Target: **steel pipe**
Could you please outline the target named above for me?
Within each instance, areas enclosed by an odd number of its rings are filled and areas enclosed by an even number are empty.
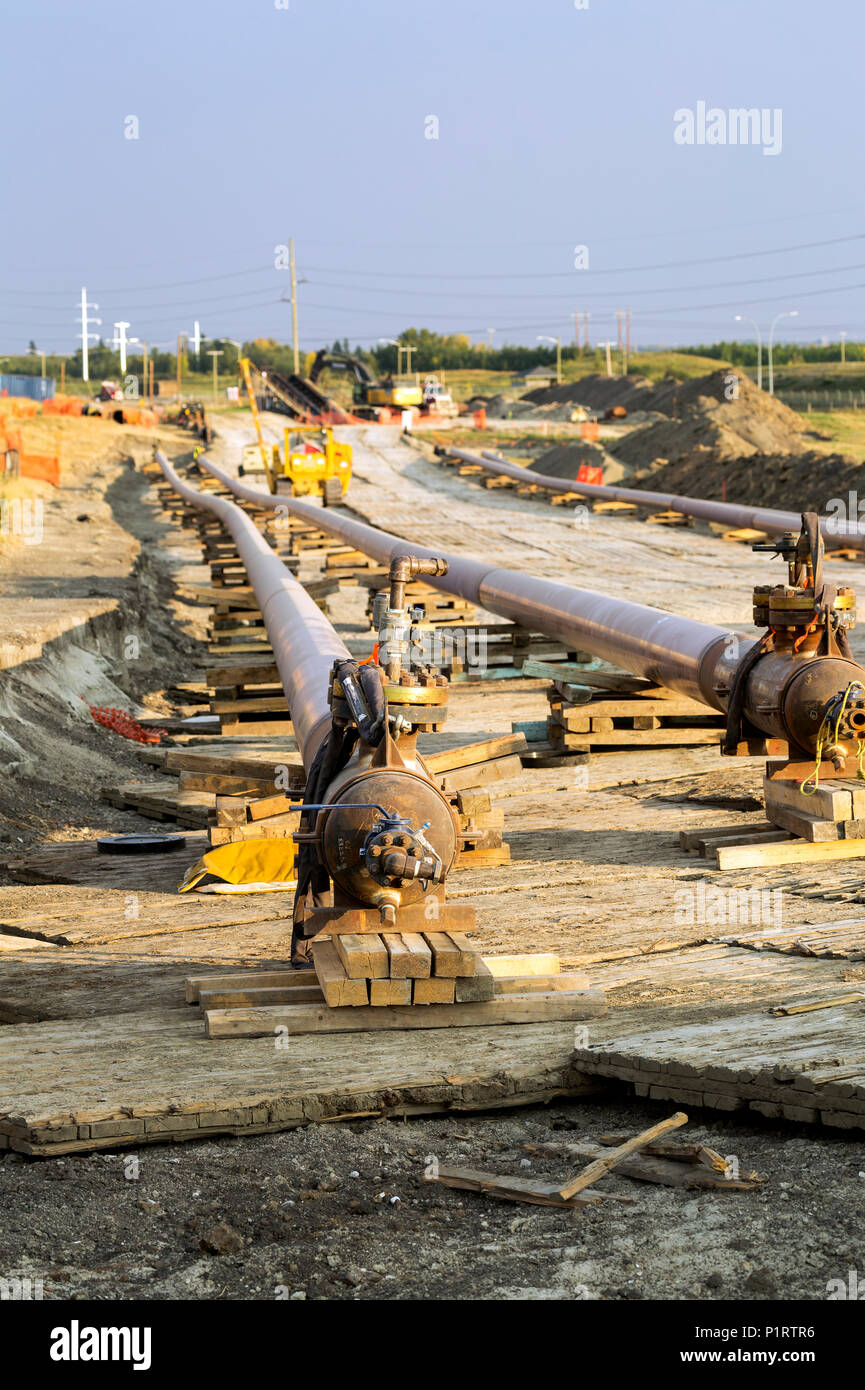
[[[595,500],[620,501],[647,507],[666,508],[694,518],[728,525],[733,528],[752,528],[772,535],[799,531],[801,513],[693,498],[674,494],[603,484],[592,484],[540,474],[514,463],[491,451],[484,450],[480,455],[456,448],[440,446],[440,452],[478,466],[493,474],[511,477],[528,484],[536,484],[550,491],[573,493]],[[825,543],[829,546],[865,549],[865,524],[825,517],[820,520]]]
[[[158,450],[155,456],[166,479],[186,501],[215,515],[232,535],[245,566],[264,621],[292,719],[294,734],[306,771],[331,724],[331,714],[327,697],[330,673],[335,660],[351,660],[349,652],[320,609],[263,538],[250,518],[232,502],[202,492],[182,480],[162,453]]]
[[[729,630],[595,592],[491,565],[482,560],[421,546],[298,498],[266,493],[233,478],[202,455],[197,462],[240,498],[256,506],[271,509],[285,508],[387,566],[395,555],[409,554],[427,559],[441,557],[448,562],[448,574],[427,576],[430,585],[460,596],[498,616],[548,634],[610,662],[719,709],[723,707],[711,686],[701,686],[700,667],[708,651],[738,641]]]
[[[397,553],[432,558],[437,554],[448,562],[447,575],[429,575],[430,585],[461,596],[494,614],[561,639],[600,658],[725,713],[731,703],[738,706],[751,727],[772,738],[782,739],[808,754],[818,747],[819,730],[828,699],[854,681],[865,683],[865,670],[850,658],[819,651],[818,632],[802,648],[790,646],[783,652],[757,656],[757,643],[726,629],[591,591],[501,568],[474,558],[433,551],[299,499],[265,493],[238,482],[201,455],[198,462],[235,494],[257,506],[273,509],[281,506],[385,564]]]

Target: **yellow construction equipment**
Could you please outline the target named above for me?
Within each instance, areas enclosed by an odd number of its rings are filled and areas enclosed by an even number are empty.
[[[278,479],[288,479],[291,494],[297,496],[321,496],[326,505],[339,505],[347,492],[352,470],[352,445],[335,442],[331,427],[295,424],[285,430],[284,454],[281,459],[278,444],[268,445],[263,436],[253,382],[253,372],[258,372],[248,358],[241,358],[239,363],[258,440],[257,445],[246,445],[243,450],[241,473],[255,471],[257,464],[257,454],[261,457],[270,493],[278,492]]]
[[[256,400],[251,378],[250,369],[251,364],[249,358],[241,357],[238,362],[241,369],[258,440],[258,446],[263,464],[269,490],[273,494],[276,490],[275,479],[272,467],[272,455],[263,437]],[[248,468],[247,457],[247,450],[244,450],[244,465]]]
[[[350,444],[334,441],[332,428],[294,425],[285,429],[285,442],[281,476],[289,479],[293,496],[321,495],[326,505],[339,505],[347,493],[352,473],[352,448]]]

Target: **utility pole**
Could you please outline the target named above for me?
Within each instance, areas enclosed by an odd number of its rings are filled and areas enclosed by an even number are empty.
[[[115,348],[119,347],[120,363],[121,372],[125,374],[127,365],[127,345],[139,341],[135,338],[127,338],[126,330],[130,327],[129,322],[122,321],[114,323],[115,335],[112,344]]]
[[[60,394],[65,395],[65,358],[61,360],[61,381]]]
[[[293,237],[289,239],[292,318],[294,374],[299,374],[299,354],[298,331],[297,298],[297,285]]]
[[[148,400],[152,403],[154,392],[154,361],[151,357],[149,367],[149,387]]]
[[[148,343],[143,341],[142,346],[143,372],[142,394],[148,398],[148,404],[150,403],[148,393]]]
[[[631,353],[631,311],[629,308],[626,312],[626,348],[627,356],[630,357]]]
[[[584,348],[586,352],[590,351],[589,322],[590,315],[589,311],[584,311],[583,322],[584,320]]]
[[[841,364],[844,365],[846,360],[845,353],[846,346],[845,341],[847,335],[845,331],[841,331],[840,335],[841,351]]]
[[[98,340],[98,334],[89,331],[90,323],[101,325],[101,318],[90,318],[89,309],[97,310],[99,306],[95,304],[88,304],[86,288],[82,287],[81,294],[81,311],[80,315],[81,325],[80,336],[82,340],[82,377],[85,382],[89,381],[89,343],[91,339]]]
[[[406,356],[406,375],[411,376],[411,353],[417,350],[411,345],[406,344],[402,346]]]
[[[612,378],[613,374],[611,354],[612,344],[611,340],[607,340],[602,346],[604,346],[606,353],[606,360],[607,376]]]
[[[616,310],[617,324],[617,349],[621,352],[623,348],[622,321],[622,314],[621,310]]]
[[[177,342],[176,377],[178,402],[181,398],[182,382],[182,351],[184,335],[178,333]]]
[[[46,355],[44,350],[40,350],[41,366],[41,375],[44,380],[46,373]]]
[[[201,334],[199,321],[194,321],[194,328],[193,337],[194,351],[197,358],[199,356],[201,348]]]
[[[223,354],[223,350],[219,350],[209,350],[208,353],[213,359],[213,387],[214,401],[218,398],[218,357]]]

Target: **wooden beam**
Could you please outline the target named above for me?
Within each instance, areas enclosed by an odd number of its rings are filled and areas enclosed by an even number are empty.
[[[414,1006],[386,1008],[331,1008],[312,1005],[292,1005],[245,1009],[212,1010],[205,1015],[207,1036],[212,1038],[270,1036],[277,1027],[286,1027],[291,1035],[384,1029],[410,1029],[440,1027],[472,1027],[490,1024],[527,1024],[554,1021],[573,1021],[602,1016],[606,1011],[606,1001],[602,991],[590,990],[573,994],[557,992],[549,995],[506,996],[482,1003],[432,1004],[420,1010]],[[353,985],[366,985],[361,981],[353,981]]]

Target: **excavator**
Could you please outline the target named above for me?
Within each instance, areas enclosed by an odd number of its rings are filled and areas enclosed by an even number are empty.
[[[354,375],[353,408],[355,415],[367,418],[375,419],[382,408],[399,410],[422,406],[423,391],[413,378],[391,376],[380,382],[374,375],[364,361],[351,355],[320,349],[314,358],[308,379],[314,386],[325,368],[333,370],[350,372]]]

